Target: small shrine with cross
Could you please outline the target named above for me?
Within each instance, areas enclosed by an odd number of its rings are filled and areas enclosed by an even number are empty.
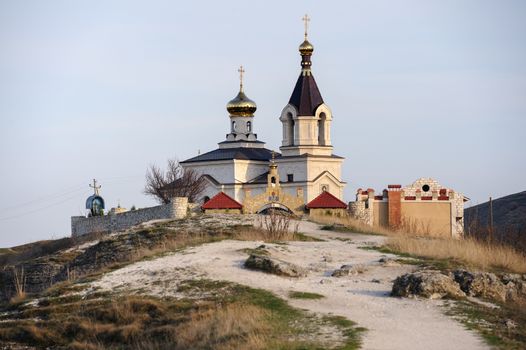
[[[97,185],[97,180],[93,178],[93,184],[88,185],[94,190],[94,194],[87,198],[86,203],[86,208],[88,211],[88,216],[100,216],[104,215],[105,204],[104,199],[100,196],[99,191],[101,187],[100,185]]]

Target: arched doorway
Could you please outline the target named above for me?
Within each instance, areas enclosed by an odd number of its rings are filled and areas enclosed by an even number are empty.
[[[271,211],[276,211],[280,212],[284,214],[293,214],[292,210],[291,210],[286,206],[280,203],[275,202],[273,203],[268,203],[261,207],[257,212],[257,214],[261,214],[266,215]]]

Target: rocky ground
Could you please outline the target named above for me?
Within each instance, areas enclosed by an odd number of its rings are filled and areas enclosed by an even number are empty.
[[[504,322],[504,332],[520,328],[522,323],[508,319],[506,313],[471,324],[458,315],[469,315],[475,319],[482,316],[473,312],[473,305],[479,305],[486,310],[493,308],[505,311],[504,303],[526,295],[526,276],[507,274],[495,274],[462,270],[444,271],[423,268],[417,260],[382,253],[377,249],[385,243],[385,236],[337,232],[321,229],[320,225],[305,220],[290,226],[304,234],[293,241],[269,243],[249,238],[239,239],[234,234],[261,224],[258,216],[200,216],[181,221],[150,222],[136,229],[78,242],[60,242],[64,249],[53,249],[40,256],[23,259],[16,255],[0,257],[4,260],[0,278],[3,282],[1,294],[5,304],[0,315],[0,339],[24,339],[31,335],[35,340],[29,344],[52,344],[62,321],[57,319],[57,328],[47,333],[35,330],[55,321],[57,311],[75,326],[68,314],[77,310],[79,315],[86,315],[85,308],[93,308],[95,314],[116,307],[121,297],[126,297],[124,304],[136,303],[154,305],[163,312],[167,324],[157,324],[156,332],[164,332],[178,325],[171,333],[181,332],[180,317],[188,317],[188,304],[207,315],[215,314],[213,305],[245,305],[247,300],[257,298],[256,309],[264,313],[278,305],[277,322],[294,323],[290,335],[304,341],[313,341],[327,348],[355,349],[361,335],[361,349],[489,349],[488,339],[494,341],[489,345],[499,345],[491,328]],[[23,273],[26,291],[31,293],[29,299],[6,302],[15,291],[13,275]],[[142,314],[128,317],[115,334],[135,334],[129,329]],[[106,333],[97,325],[83,330],[97,337]],[[63,345],[77,338],[60,333]],[[526,341],[515,343],[501,348],[519,349]],[[173,301],[185,300],[180,309],[172,309]],[[140,327],[150,327],[153,320],[145,319]],[[25,348],[9,342],[5,349]],[[487,333],[480,332],[480,324],[485,322]],[[295,309],[290,309],[279,300],[284,300]],[[295,314],[288,322],[283,315]],[[78,318],[80,323],[94,321]],[[305,315],[293,310],[307,310]],[[133,300],[134,295],[140,296],[141,300]],[[101,315],[104,323],[108,316]]]
[[[178,284],[185,280],[202,278],[229,281],[270,291],[285,299],[293,306],[318,313],[340,315],[356,322],[367,329],[363,341],[363,349],[487,349],[481,338],[444,314],[441,300],[395,298],[390,296],[394,278],[416,269],[411,265],[402,265],[393,260],[396,256],[390,256],[364,247],[381,245],[385,237],[379,236],[352,235],[320,230],[318,224],[302,221],[298,230],[324,241],[312,242],[289,242],[285,244],[271,244],[260,242],[229,240],[197,246],[175,254],[171,254],[152,260],[139,262],[107,274],[90,285],[92,289],[107,291],[130,291],[162,296],[177,295]],[[296,277],[280,276],[250,269],[243,266],[251,251],[262,246],[267,253],[274,258],[301,268],[307,274]],[[320,294],[323,298],[314,300],[289,298],[292,291],[306,292]],[[350,272],[331,276],[342,269]]]

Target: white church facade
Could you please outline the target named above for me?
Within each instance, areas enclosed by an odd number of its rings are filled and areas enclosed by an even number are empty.
[[[341,168],[344,158],[334,155],[331,140],[331,124],[333,119],[331,110],[324,102],[311,70],[311,58],[314,50],[305,33],[305,39],[299,48],[301,59],[301,71],[288,103],[283,109],[279,118],[283,134],[280,153],[267,149],[254,131],[254,114],[257,108],[256,104],[245,95],[243,87],[243,68],[239,70],[241,78],[239,94],[226,106],[229,115],[230,131],[216,149],[181,162],[184,169],[193,169],[202,175],[206,182],[206,188],[202,196],[201,205],[221,192],[242,205],[242,213],[257,213],[271,207],[299,213],[305,210],[306,205],[321,194],[327,192],[341,201],[345,184],[341,176]]]

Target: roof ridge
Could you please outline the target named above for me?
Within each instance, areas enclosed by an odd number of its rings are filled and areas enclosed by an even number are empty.
[[[334,195],[327,191],[323,191],[322,193],[308,203],[306,206],[307,209],[328,208],[338,208],[347,209],[347,204],[338,198]]]
[[[238,202],[224,192],[220,191],[214,196],[209,200],[202,205],[200,209],[242,209],[242,204]]]

